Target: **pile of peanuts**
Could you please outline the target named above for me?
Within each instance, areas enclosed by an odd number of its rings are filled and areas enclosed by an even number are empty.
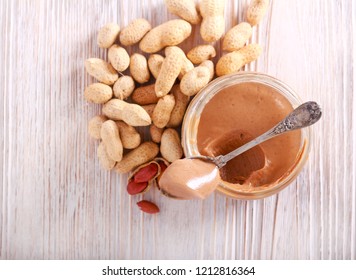
[[[263,49],[257,44],[245,45],[252,34],[252,27],[260,22],[268,7],[269,0],[252,0],[246,14],[247,22],[243,22],[231,28],[222,39],[222,50],[226,53],[219,58],[216,65],[210,60],[216,56],[215,48],[211,43],[218,41],[225,34],[224,0],[201,0],[197,7],[194,0],[165,0],[165,4],[171,13],[181,18],[168,21],[153,28],[147,20],[141,18],[133,21],[121,30],[117,24],[109,23],[102,27],[98,33],[97,42],[99,47],[108,49],[108,62],[98,58],[90,58],[85,61],[86,72],[98,81],[85,88],[84,97],[89,102],[103,105],[101,114],[90,119],[88,128],[90,136],[100,141],[97,152],[102,167],[108,170],[113,169],[120,174],[132,172],[128,180],[127,190],[130,195],[143,194],[154,184],[159,188],[158,181],[160,176],[170,163],[183,157],[183,150],[181,146],[180,129],[185,112],[191,98],[203,88],[216,76],[221,76],[239,71],[243,66],[257,59]],[[186,53],[177,46],[190,36],[193,24],[200,24],[200,35],[207,44],[197,46]],[[153,203],[145,199],[137,203],[141,210],[147,213],[157,213],[160,209]],[[150,141],[142,143],[141,134],[135,129],[140,126],[149,127]],[[125,47],[139,44],[139,49],[145,54],[135,53],[129,55]],[[122,74],[129,69],[130,75]],[[156,80],[150,84],[151,76]],[[158,53],[164,49],[164,56]]]

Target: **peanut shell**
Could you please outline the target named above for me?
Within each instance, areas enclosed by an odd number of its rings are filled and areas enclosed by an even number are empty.
[[[132,76],[135,81],[142,84],[148,82],[150,78],[150,74],[147,62],[146,57],[140,54],[136,53],[131,56],[130,61],[130,72]]]
[[[172,162],[179,159],[183,156],[183,150],[180,143],[180,138],[178,133],[175,129],[169,128],[167,128],[162,134],[160,150],[162,157],[168,161],[168,162]]]
[[[185,57],[184,53],[177,47],[167,47],[170,48],[165,59],[162,64],[161,70],[157,78],[155,85],[155,90],[157,97],[162,97],[169,93],[174,84],[177,77],[179,76]]]
[[[240,49],[244,46],[251,36],[252,34],[252,28],[250,24],[246,22],[243,22],[239,24],[230,29],[225,35],[222,48],[225,51],[236,51]]]
[[[108,120],[106,116],[102,115],[96,115],[98,116],[94,116],[91,120],[89,120],[88,128],[88,132],[91,137],[98,140],[101,139],[100,130],[101,132],[101,127],[104,122]]]
[[[145,163],[150,161],[156,157],[159,152],[159,150],[158,145],[152,142],[144,142],[139,146],[125,155],[121,161],[117,163],[115,167],[115,171],[119,173],[126,173],[132,170]]]
[[[120,33],[120,43],[125,46],[130,46],[135,44],[139,42],[144,36],[152,28],[150,23],[145,19],[141,18],[137,19],[136,19],[129,23],[129,25],[122,29]]]
[[[117,99],[111,99],[111,100],[104,104],[103,108],[102,109],[103,114],[109,118],[109,119],[116,120],[122,120],[122,116],[124,108],[129,104],[125,102],[125,101]]]
[[[125,107],[122,113],[122,120],[128,124],[132,126],[147,126],[151,124],[151,119],[147,112],[140,106],[136,104],[128,104],[130,105]]]
[[[147,105],[142,105],[142,107],[147,113],[150,117],[152,119],[153,112],[155,107],[156,107],[156,104],[151,104]]]
[[[158,76],[164,60],[164,58],[162,55],[156,54],[151,54],[148,59],[148,66],[151,73],[154,77],[156,80]]]
[[[85,99],[89,102],[95,103],[97,104],[101,104],[105,103],[111,99],[113,95],[113,91],[111,87],[105,84],[101,83],[93,83],[86,88],[84,94]]]
[[[190,61],[195,64],[200,64],[206,60],[208,60],[215,57],[216,56],[216,52],[214,47],[211,45],[199,45],[195,47],[188,52],[187,56]]]
[[[113,90],[115,97],[121,100],[124,100],[128,98],[133,92],[135,88],[135,83],[132,77],[124,75],[124,76],[119,77],[117,81],[115,83],[113,87]]]
[[[169,127],[178,127],[182,123],[185,113],[185,112],[190,100],[190,97],[182,93],[180,89],[180,85],[178,84],[174,85],[171,91],[171,92],[174,96],[175,100],[175,105],[171,113],[169,121],[166,126]]]
[[[129,125],[123,121],[117,121],[116,123],[118,127],[121,140],[122,144],[125,149],[133,149],[139,146],[141,142],[141,137],[134,127]]]
[[[186,74],[181,81],[180,85],[180,89],[182,93],[188,96],[192,96],[196,94],[204,87],[210,82],[213,77],[214,73],[214,65],[212,61],[208,60],[206,60],[197,67]]]
[[[144,86],[136,88],[132,95],[132,100],[136,103],[140,105],[146,105],[150,104],[157,103],[159,99],[156,95],[155,90],[155,86],[153,83],[152,85]]]
[[[116,71],[110,64],[103,60],[98,58],[90,58],[85,61],[85,67],[88,74],[92,76],[98,80],[100,82],[109,85],[113,85],[118,78],[118,74]]]
[[[153,124],[159,128],[164,128],[167,124],[168,123],[173,109],[175,104],[175,100],[173,95],[169,94],[160,98],[153,112],[152,119]]]
[[[129,67],[130,63],[130,58],[126,50],[116,44],[114,44],[109,48],[108,55],[108,59],[111,64],[115,70],[116,69],[119,73],[124,71]]]
[[[253,26],[257,25],[261,20],[265,14],[267,10],[269,4],[269,0],[252,0],[247,10],[247,14],[246,17],[248,22]]]
[[[108,156],[105,146],[103,142],[100,142],[100,143],[97,150],[97,155],[99,159],[99,161],[101,165],[104,169],[109,170],[113,169],[116,163],[115,161]]]
[[[219,76],[225,75],[237,72],[245,65],[257,59],[260,54],[261,54],[262,50],[261,46],[257,44],[250,44],[237,51],[232,52],[225,55],[220,58],[216,66],[216,74]]]
[[[97,43],[99,47],[104,48],[108,48],[112,46],[117,38],[120,31],[120,26],[115,23],[108,23],[99,30],[97,39]]]
[[[160,128],[153,124],[151,124],[150,127],[150,134],[152,141],[156,143],[160,143],[161,139],[164,129],[165,128]]]
[[[201,17],[197,11],[196,6],[194,0],[165,0],[165,3],[169,11],[173,14],[178,16],[191,23],[192,24],[197,24],[201,21]]]
[[[150,30],[143,38],[140,42],[139,47],[143,52],[150,53],[155,53],[167,46],[174,46],[179,44],[185,40],[190,35],[192,30],[191,26],[187,21],[179,19],[175,19],[166,22]]]
[[[101,133],[100,131],[102,141],[105,145],[106,151],[109,157],[117,162],[122,160],[123,154],[123,148],[122,143],[120,137],[118,128],[115,122],[111,120],[107,120],[102,124],[101,129]]]

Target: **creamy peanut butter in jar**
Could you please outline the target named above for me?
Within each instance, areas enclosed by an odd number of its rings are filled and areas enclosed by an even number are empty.
[[[182,128],[182,143],[186,158],[198,155],[216,156],[226,154],[262,134],[278,123],[294,109],[302,103],[297,95],[284,83],[272,77],[263,74],[247,72],[220,77],[212,82],[193,99],[187,111]],[[290,132],[271,139],[249,150],[232,160],[225,166],[219,170],[220,174],[217,190],[231,197],[239,199],[256,199],[263,198],[278,192],[288,185],[299,173],[307,158],[309,150],[309,127],[304,129]]]

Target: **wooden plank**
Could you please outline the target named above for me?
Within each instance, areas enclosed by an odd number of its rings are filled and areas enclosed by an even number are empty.
[[[89,138],[86,130],[88,120],[100,111],[100,107],[86,103],[83,99],[84,88],[94,80],[85,73],[83,63],[88,56],[106,58],[106,52],[96,46],[96,37],[99,27],[112,20],[123,26],[136,17],[145,17],[155,25],[177,17],[169,14],[162,0],[113,0],[47,1],[5,0],[0,2],[0,60],[3,64],[0,68],[0,209],[0,259],[356,259],[356,102],[355,93],[356,75],[354,70],[356,37],[356,1],[277,1],[272,1],[267,15],[254,32],[251,42],[262,43],[264,51],[260,59],[245,69],[262,72],[279,78],[296,90],[303,100],[314,99],[322,105],[324,113],[322,121],[313,127],[312,147],[308,162],[297,180],[279,194],[262,200],[254,201],[237,201],[216,193],[205,201],[174,201],[162,196],[155,190],[144,197],[156,201],[162,210],[158,216],[148,216],[140,212],[135,205],[139,198],[130,198],[124,189],[127,177],[103,171],[100,167],[96,155],[97,143]],[[248,0],[226,0],[226,24],[228,28],[244,19]],[[181,44],[185,51],[202,42],[198,28],[193,28],[192,40]],[[139,51],[136,45],[129,52]],[[220,45],[216,44],[217,50],[221,55]]]

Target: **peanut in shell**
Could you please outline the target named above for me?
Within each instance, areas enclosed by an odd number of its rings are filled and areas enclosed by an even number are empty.
[[[117,163],[115,167],[115,171],[119,173],[126,173],[131,171],[143,164],[150,161],[156,157],[159,152],[159,148],[158,145],[152,142],[144,142],[139,146],[125,155],[121,161]]]

